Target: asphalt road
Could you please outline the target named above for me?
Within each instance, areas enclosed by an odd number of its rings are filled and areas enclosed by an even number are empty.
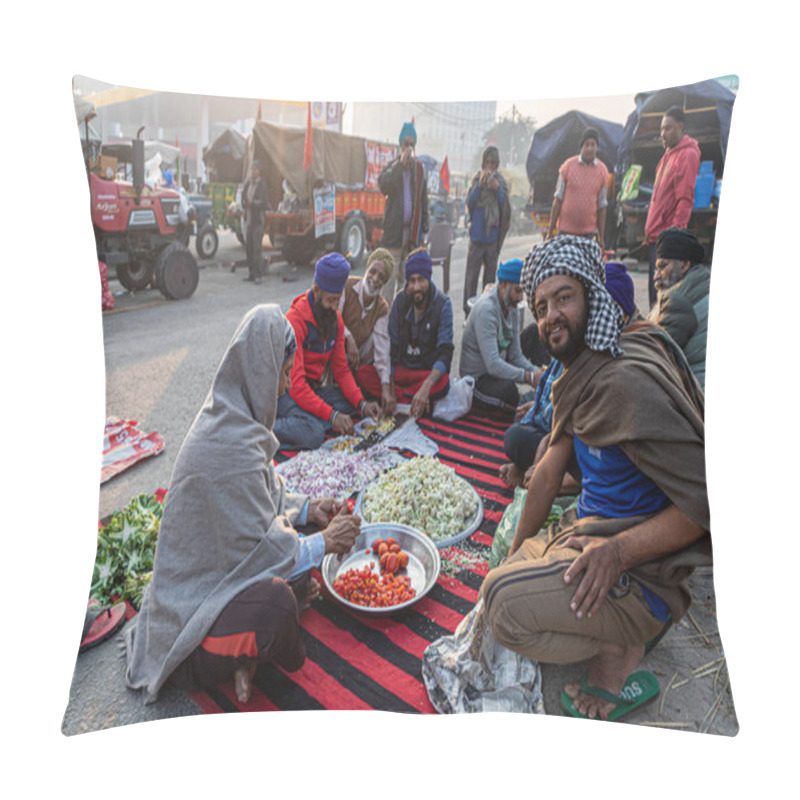
[[[127,293],[115,279],[109,284],[115,295],[115,311],[103,313],[107,415],[137,420],[141,429],[160,433],[165,440],[164,452],[135,465],[99,488],[98,519],[112,513],[138,494],[169,486],[173,463],[181,443],[205,397],[220,360],[240,318],[257,303],[277,302],[285,311],[294,296],[308,289],[313,277],[313,267],[292,267],[274,256],[267,278],[258,286],[245,281],[244,249],[231,233],[220,232],[220,247],[214,259],[201,263],[199,287],[190,300],[166,301],[156,289]],[[638,718],[645,724],[730,735],[738,731],[716,621],[713,586],[710,571],[698,571],[691,582],[695,602],[690,615],[671,630],[661,645],[648,655],[645,666],[658,676],[662,690],[658,701]],[[144,707],[139,696],[124,687],[124,655],[118,638],[78,656],[61,731],[69,735],[145,721],[201,713],[184,692],[165,691],[158,703]],[[467,243],[463,234],[454,245],[450,282],[455,318],[457,353],[463,326],[462,291]],[[580,667],[543,666],[545,704],[549,713],[560,713],[559,696],[564,683],[579,677]],[[524,257],[538,237],[510,237],[504,246],[503,258]],[[638,305],[646,309],[646,265],[630,265]],[[433,279],[440,284],[442,274],[436,269]]]

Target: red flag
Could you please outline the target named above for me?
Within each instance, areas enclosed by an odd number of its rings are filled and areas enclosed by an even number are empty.
[[[440,184],[448,194],[450,190],[450,175],[447,156],[446,156],[440,171]]]
[[[307,124],[305,138],[303,167],[304,171],[308,170],[311,165],[313,157],[313,138],[311,110],[311,102],[308,103],[307,118]]]

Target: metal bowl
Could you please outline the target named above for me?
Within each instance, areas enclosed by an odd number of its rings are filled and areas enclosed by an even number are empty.
[[[320,571],[326,588],[335,599],[347,608],[367,615],[378,616],[396,612],[411,606],[427,594],[436,582],[440,573],[440,559],[438,550],[432,540],[423,533],[408,526],[392,523],[363,524],[353,549],[340,560],[336,554],[328,554],[323,560]],[[387,538],[393,536],[403,550],[409,554],[409,562],[403,573],[410,577],[412,588],[416,590],[415,596],[406,602],[382,608],[371,608],[349,602],[337,594],[333,588],[333,583],[339,575],[351,569],[360,569],[370,563],[379,566],[379,559],[372,551],[372,543],[379,538]]]

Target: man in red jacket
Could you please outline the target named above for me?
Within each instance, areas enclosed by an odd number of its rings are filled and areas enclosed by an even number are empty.
[[[375,402],[366,401],[356,384],[347,364],[344,336],[344,322],[337,308],[351,268],[348,261],[339,253],[331,253],[318,260],[315,269],[314,285],[310,291],[295,298],[286,314],[286,318],[292,326],[298,345],[290,375],[291,387],[279,400],[273,431],[283,447],[297,450],[318,448],[324,441],[326,432],[332,429],[337,433],[352,434],[354,429],[353,416],[357,411],[362,417],[369,416],[376,418],[380,415],[380,406]]]
[[[656,242],[660,233],[670,227],[687,229],[693,208],[695,185],[700,165],[700,150],[698,142],[684,133],[685,115],[682,107],[674,106],[665,111],[661,124],[661,138],[666,151],[657,165],[655,181],[645,227],[645,238],[649,245],[649,299],[651,309],[657,300],[657,291],[654,283]]]

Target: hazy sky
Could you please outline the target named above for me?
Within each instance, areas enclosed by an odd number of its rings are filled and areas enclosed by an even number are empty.
[[[540,128],[553,119],[572,110],[577,110],[604,120],[624,125],[628,116],[634,109],[634,95],[627,95],[558,99],[502,101],[497,102],[497,115],[501,116],[516,106],[517,111],[525,116],[533,117]]]

